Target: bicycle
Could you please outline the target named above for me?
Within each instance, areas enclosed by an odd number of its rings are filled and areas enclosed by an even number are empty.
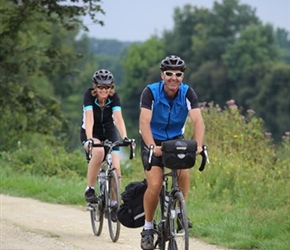
[[[117,218],[116,213],[120,206],[120,190],[118,178],[116,171],[112,164],[112,151],[115,146],[123,147],[130,146],[130,154],[129,159],[133,159],[134,155],[135,145],[135,140],[131,139],[126,142],[121,142],[119,141],[113,142],[106,140],[100,143],[92,143],[89,147],[89,151],[91,155],[92,147],[103,147],[105,150],[105,159],[102,163],[98,177],[98,184],[96,190],[95,190],[98,202],[96,203],[87,203],[87,210],[90,211],[90,215],[92,228],[94,235],[99,236],[101,235],[103,227],[104,217],[108,219],[108,224],[110,236],[112,241],[115,242],[118,240],[120,233],[120,223]],[[112,204],[112,200],[116,200],[117,204]]]
[[[183,166],[182,168],[175,167],[170,169],[169,173],[163,167],[163,183],[159,199],[159,205],[156,210],[154,216],[154,230],[157,237],[154,241],[154,249],[159,249],[164,250],[167,243],[167,249],[174,250],[180,249],[189,250],[189,237],[188,220],[185,202],[183,192],[179,189],[178,184],[178,169],[187,168]],[[208,164],[209,162],[207,150],[207,146],[203,145],[201,154],[202,160],[198,171],[203,171],[207,162]],[[153,144],[149,148],[149,167],[148,172],[151,168],[150,164],[153,153]],[[171,187],[172,188],[168,189],[169,182],[169,178],[171,178]],[[193,151],[195,155],[196,149]],[[194,162],[191,168],[195,163],[195,157]],[[165,165],[167,169],[169,167]],[[164,151],[163,156],[164,158]]]

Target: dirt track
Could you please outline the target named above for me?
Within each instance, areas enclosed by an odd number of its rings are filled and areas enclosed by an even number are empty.
[[[0,197],[1,226],[0,231],[1,238],[0,245],[0,250],[121,250],[140,249],[140,234],[141,228],[135,229],[129,229],[122,226],[120,237],[117,243],[113,243],[110,239],[106,221],[105,221],[102,235],[98,237],[94,236],[91,227],[89,216],[89,212],[87,212],[85,207],[81,207],[60,205],[50,204],[27,198],[13,197],[1,194]],[[199,250],[223,250],[213,245],[206,244],[196,239],[190,239],[190,249]]]

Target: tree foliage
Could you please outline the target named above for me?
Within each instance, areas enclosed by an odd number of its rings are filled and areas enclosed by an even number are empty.
[[[126,122],[127,127],[130,132],[129,136],[134,137],[138,136],[139,126],[136,126],[136,123],[139,119],[139,110],[140,96],[144,87],[153,81],[158,81],[160,77],[158,69],[159,67],[159,59],[165,56],[163,48],[164,48],[163,41],[155,36],[147,41],[141,44],[136,43],[131,45],[127,52],[124,56],[123,62],[123,66],[125,71],[125,77],[120,90],[123,96],[122,101],[123,111]]]
[[[89,14],[97,25],[103,25],[97,15],[104,13],[98,0],[68,1],[53,0],[49,1],[28,0],[24,1],[8,1],[0,0],[1,25],[0,30],[0,86],[1,122],[1,142],[0,150],[9,148],[28,134],[46,134],[50,136],[56,135],[61,138],[68,138],[70,148],[75,148],[79,143],[78,135],[82,109],[82,94],[91,84],[91,78],[94,71],[100,68],[107,68],[113,72],[116,79],[116,89],[121,93],[123,110],[130,137],[138,137],[139,102],[142,90],[148,83],[160,81],[159,63],[166,55],[176,54],[185,59],[187,66],[184,81],[195,88],[201,102],[212,101],[222,106],[230,99],[235,99],[243,112],[251,108],[264,119],[266,128],[278,138],[290,128],[289,105],[286,94],[289,89],[289,67],[290,43],[288,31],[279,28],[275,30],[271,25],[263,25],[251,7],[236,0],[226,0],[214,3],[212,9],[200,8],[190,5],[174,9],[174,29],[164,31],[161,37],[154,36],[142,43],[123,43],[116,40],[102,40],[78,35],[80,29],[86,29],[79,17]]]
[[[63,1],[56,0],[48,1],[44,0],[8,1],[1,0],[0,4],[1,24],[1,30],[0,37],[1,43],[0,48],[1,52],[0,57],[0,93],[1,91],[0,103],[2,111],[0,117],[1,121],[5,121],[5,124],[1,123],[1,141],[6,143],[0,143],[3,148],[12,146],[25,132],[32,131],[51,135],[65,124],[59,101],[56,98],[56,91],[59,96],[67,94],[66,90],[70,88],[70,84],[57,88],[63,83],[62,79],[75,70],[70,67],[77,56],[71,48],[71,42],[73,42],[79,28],[84,27],[79,17],[86,14],[90,15],[97,23],[102,24],[100,21],[96,20],[95,15],[97,12],[104,13],[97,0],[84,0],[82,5],[75,5],[73,0],[64,5]],[[41,87],[36,85],[41,84]]]
[[[268,112],[261,100],[267,100],[273,92],[276,101],[284,98],[283,88],[273,88],[279,83],[270,83],[265,76],[275,72],[274,65],[288,60],[289,54],[287,47],[289,43],[289,37],[287,31],[278,29],[277,33],[271,25],[264,25],[255,14],[255,10],[248,5],[242,4],[237,0],[224,0],[220,2],[215,2],[212,9],[198,8],[189,4],[181,8],[176,8],[174,12],[174,26],[172,30],[167,30],[160,39],[163,45],[161,57],[156,58],[156,62],[149,65],[145,49],[139,46],[136,58],[136,48],[131,47],[126,57],[124,66],[126,75],[133,76],[126,79],[126,93],[135,93],[129,95],[131,104],[137,103],[141,89],[145,86],[146,80],[143,76],[147,75],[158,76],[159,72],[157,66],[164,56],[171,54],[177,54],[185,60],[187,65],[184,81],[194,87],[201,101],[213,101],[222,106],[230,99],[235,99],[244,111],[250,108],[256,110],[257,114],[264,119],[267,129],[272,132],[276,139],[281,138],[286,128],[290,127],[290,118],[281,118],[284,123],[283,127],[273,116],[283,116],[282,113],[287,110],[288,105],[281,109],[272,108],[273,114]],[[139,110],[133,108],[129,107],[130,117],[138,117]],[[283,73],[284,89],[289,85],[289,77]],[[272,76],[270,79],[281,82],[276,77]],[[160,51],[155,50],[155,55],[160,55]],[[250,97],[244,94],[250,92]],[[283,117],[288,117],[289,111]],[[255,75],[252,68],[256,69]]]

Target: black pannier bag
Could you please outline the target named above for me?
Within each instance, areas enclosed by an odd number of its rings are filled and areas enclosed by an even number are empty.
[[[176,140],[171,140],[163,142],[162,143],[162,150],[163,154],[162,157],[163,163],[167,168],[174,169],[184,169],[191,168],[195,165],[197,146],[197,144],[195,140],[182,140],[178,139]]]
[[[143,200],[144,194],[147,188],[147,183],[145,178],[143,181],[138,181],[129,183],[125,188],[124,192],[121,195],[122,200],[123,202],[120,207],[117,213],[118,219],[123,226],[130,228],[137,228],[143,226],[145,221],[145,215],[143,205]]]

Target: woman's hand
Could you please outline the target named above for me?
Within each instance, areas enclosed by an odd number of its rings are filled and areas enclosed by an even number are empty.
[[[83,145],[87,153],[88,153],[91,147],[94,142],[95,141],[91,138],[87,140]]]

